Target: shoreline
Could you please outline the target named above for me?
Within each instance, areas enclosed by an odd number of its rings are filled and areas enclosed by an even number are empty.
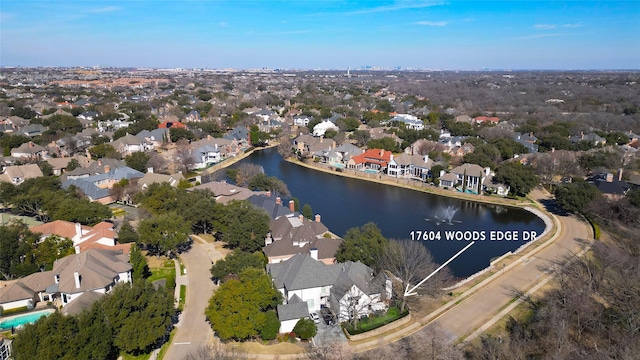
[[[369,175],[332,170],[327,167],[310,164],[291,158],[283,158],[283,160],[312,170],[349,178],[377,183],[383,185],[392,186],[425,193],[437,196],[442,196],[453,199],[491,205],[506,206],[527,211],[533,214],[545,223],[544,231],[534,239],[522,245],[515,250],[507,252],[496,258],[490,260],[489,264],[483,269],[464,278],[459,278],[456,283],[445,289],[450,290],[461,287],[489,273],[499,263],[513,256],[524,256],[528,251],[546,244],[557,231],[558,227],[552,216],[538,206],[536,202],[527,197],[527,201],[493,197],[482,195],[467,194],[455,191],[441,189],[422,183],[418,183],[411,179],[391,178],[383,174]],[[254,148],[241,155],[215,165],[205,170],[211,173],[229,167],[251,155],[255,151],[259,151],[277,146],[279,144],[274,144],[264,147]]]

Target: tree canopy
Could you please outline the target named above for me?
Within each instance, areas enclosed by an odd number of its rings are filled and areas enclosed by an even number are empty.
[[[272,286],[270,277],[262,270],[254,268],[247,268],[240,273],[237,279],[233,279],[224,283],[219,287],[211,298],[205,313],[213,329],[222,340],[235,340],[239,341],[249,339],[257,336],[266,324],[267,320],[266,312],[273,309],[282,302],[282,294]]]
[[[495,179],[498,181],[510,186],[510,193],[520,196],[526,196],[534,187],[538,185],[539,181],[535,171],[532,167],[524,166],[518,162],[504,162],[496,170]]]
[[[555,188],[554,193],[557,202],[564,210],[575,213],[583,213],[586,209],[587,205],[598,196],[599,192],[594,185],[583,181],[577,181],[574,179],[573,183],[559,185]]]
[[[360,261],[366,265],[373,268],[377,268],[377,261],[388,245],[388,240],[382,234],[376,224],[370,222],[360,227],[355,227],[348,230],[343,238],[343,242],[338,249],[336,253],[336,259],[338,262],[355,261]]]
[[[180,252],[182,247],[188,244],[190,229],[188,222],[176,212],[172,211],[153,216],[140,222],[138,229],[139,237],[139,243],[143,244],[152,254],[163,255],[174,255]]]
[[[251,253],[236,249],[225,257],[226,258],[217,261],[212,266],[210,270],[213,278],[223,280],[229,275],[236,275],[246,268],[254,268],[263,269],[265,264],[265,258],[262,252],[257,252]]]

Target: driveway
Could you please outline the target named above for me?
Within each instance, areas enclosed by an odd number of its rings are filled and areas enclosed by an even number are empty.
[[[316,324],[318,329],[316,335],[313,339],[314,345],[319,346],[328,345],[334,343],[347,343],[347,339],[340,325],[341,324],[327,325],[323,319],[321,319],[320,323]]]
[[[185,283],[182,276],[181,282],[187,284],[186,300],[183,313],[181,315],[174,338],[164,358],[168,360],[177,360],[182,359],[202,346],[207,346],[213,342],[213,332],[206,318],[204,312],[215,289],[214,285],[211,279],[210,269],[213,261],[223,257],[211,244],[192,234],[194,241],[189,251],[181,254],[180,258],[185,266],[187,274]]]

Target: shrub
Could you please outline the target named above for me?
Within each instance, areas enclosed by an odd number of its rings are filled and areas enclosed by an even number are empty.
[[[266,320],[264,325],[260,332],[260,335],[263,340],[271,340],[275,339],[278,333],[280,326],[280,322],[277,317],[276,313],[272,311],[266,312]]]
[[[302,340],[307,340],[311,338],[316,335],[317,331],[316,324],[312,320],[307,318],[303,318],[298,321],[293,330],[293,332],[299,336]]]

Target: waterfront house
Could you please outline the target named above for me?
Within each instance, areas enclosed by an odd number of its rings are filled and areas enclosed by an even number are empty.
[[[462,184],[463,191],[471,193],[478,194],[482,191],[482,185],[485,179],[490,176],[490,168],[483,168],[476,164],[465,163],[449,171],[456,176],[458,183]]]
[[[361,154],[352,157],[347,163],[347,168],[363,171],[370,170],[374,170],[380,172],[386,170],[389,163],[393,157],[392,152],[381,149],[369,149]]]
[[[40,234],[40,241],[44,241],[47,238],[54,235],[72,240],[77,253],[85,251],[94,248],[98,248],[114,250],[120,250],[127,254],[130,252],[131,244],[118,244],[116,241],[116,235],[113,224],[108,222],[101,222],[93,226],[88,226],[62,220],[56,220],[50,222],[35,226],[30,227],[29,230],[34,233]]]
[[[268,259],[268,263],[275,263],[285,261],[299,253],[311,255],[313,258],[326,264],[333,264],[335,261],[335,254],[343,240],[332,236],[326,226],[322,224],[320,215],[316,215],[314,221],[305,218],[300,214],[293,213],[284,216],[280,216],[271,221],[270,227],[271,231],[267,236],[263,250]]]
[[[267,265],[267,272],[271,275],[274,285],[283,295],[285,304],[305,302],[309,311],[317,311],[324,307],[329,308],[338,316],[340,321],[346,321],[353,315],[360,317],[375,311],[386,310],[388,306],[388,301],[391,297],[391,281],[382,273],[375,277],[371,268],[359,262],[347,262],[328,265],[316,260],[312,256],[305,254],[297,254],[286,261]]]
[[[387,175],[398,178],[409,178],[418,179],[424,181],[431,177],[431,167],[434,165],[433,160],[429,159],[429,155],[409,155],[404,153],[393,157],[388,164]]]

